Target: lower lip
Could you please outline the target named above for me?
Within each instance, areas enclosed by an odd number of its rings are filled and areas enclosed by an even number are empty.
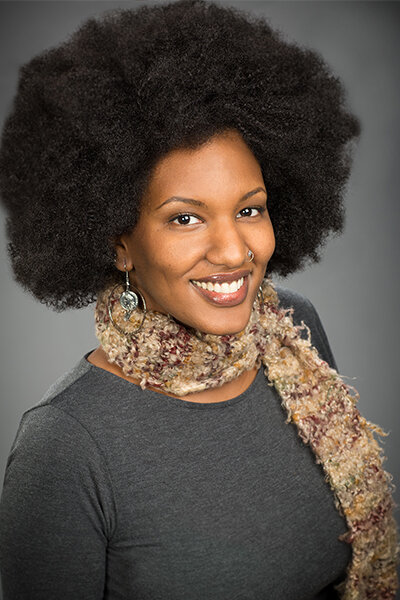
[[[230,306],[235,306],[242,303],[245,299],[247,295],[248,289],[248,276],[245,276],[243,285],[236,292],[226,293],[219,293],[207,290],[200,287],[192,283],[193,286],[199,294],[200,294],[211,303],[216,305],[225,307]]]

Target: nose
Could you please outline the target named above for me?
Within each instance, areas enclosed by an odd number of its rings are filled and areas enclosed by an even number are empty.
[[[248,247],[237,223],[226,220],[222,220],[210,227],[209,232],[208,248],[206,257],[209,262],[215,265],[222,265],[230,268],[234,268],[243,265],[247,258]]]

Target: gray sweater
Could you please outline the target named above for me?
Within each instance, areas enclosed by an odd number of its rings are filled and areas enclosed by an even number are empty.
[[[333,494],[311,449],[301,441],[294,423],[285,424],[287,414],[275,389],[268,385],[262,367],[250,388],[235,398],[217,403],[197,403],[170,397],[137,386],[86,361],[88,354],[52,386],[40,403],[24,413],[8,462],[0,508],[0,555],[4,600],[317,600],[336,598],[332,584],[343,579],[352,549],[337,537],[348,528],[335,507]],[[294,306],[294,323],[305,321],[311,330],[312,341],[324,360],[336,368],[326,335],[313,304],[301,295],[276,286],[282,306]]]

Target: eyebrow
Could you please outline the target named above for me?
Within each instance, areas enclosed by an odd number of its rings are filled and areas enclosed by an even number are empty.
[[[205,203],[199,200],[177,196],[172,196],[156,208],[158,210],[162,207],[172,202],[177,202],[177,201],[196,206],[206,207]],[[262,191],[267,195],[266,189],[259,187],[253,190],[248,192],[240,198],[239,203]]]

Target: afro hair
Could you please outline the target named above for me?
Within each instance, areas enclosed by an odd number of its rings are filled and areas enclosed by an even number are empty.
[[[344,87],[318,53],[287,40],[263,18],[205,0],[182,0],[134,9],[114,9],[84,22],[66,41],[37,55],[20,68],[17,92],[3,128],[0,151],[0,193],[7,212],[8,250],[16,280],[42,302],[56,310],[89,305],[107,285],[121,280],[121,273],[116,269],[114,243],[118,236],[133,229],[140,213],[141,199],[157,162],[172,149],[197,148],[216,134],[232,128],[239,132],[260,165],[269,196],[269,211],[276,238],[276,250],[268,265],[268,273],[285,276],[321,259],[319,252],[329,234],[342,232],[344,224],[343,194],[350,170],[353,143],[361,131],[359,121],[346,107]]]

